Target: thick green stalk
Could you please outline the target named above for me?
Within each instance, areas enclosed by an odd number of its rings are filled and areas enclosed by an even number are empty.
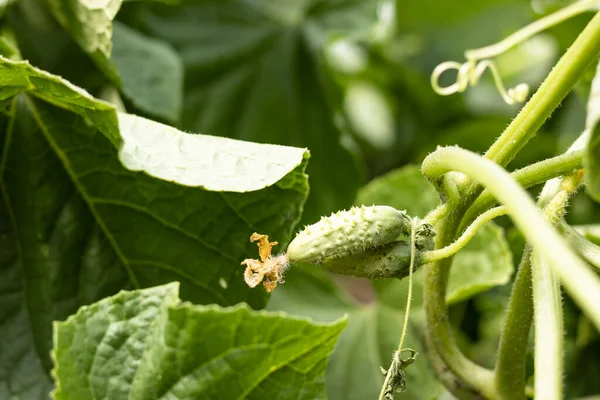
[[[539,89],[486,155],[505,164],[513,157],[537,131],[567,94],[588,64],[594,60],[600,50],[600,15],[596,15],[561,59]],[[466,391],[472,390],[475,397],[479,396],[492,397],[493,391],[493,374],[468,360],[459,350],[453,340],[444,302],[451,257],[428,265],[425,269],[424,300],[426,315],[426,339],[436,366],[440,368],[446,367],[444,375],[444,383],[453,394],[462,397]],[[456,209],[438,224],[438,233],[437,248],[441,248],[453,242],[460,222],[466,210],[482,190],[478,185],[465,185],[466,189]],[[450,382],[458,382],[462,384],[459,388]]]
[[[541,264],[536,261],[537,278],[532,281],[532,250],[528,244],[525,249],[509,302],[499,346],[496,367],[496,390],[501,400],[524,399],[525,385],[526,348],[529,340],[529,333],[533,315],[532,287],[537,287],[533,290],[536,294],[539,304],[543,304],[543,294],[547,294],[548,290],[544,291],[541,276],[551,274],[546,271],[547,263]],[[560,226],[570,195],[576,190],[579,182],[577,176],[573,175],[563,179],[552,179],[546,183],[538,200],[538,207],[543,208],[546,218],[556,227]],[[578,152],[587,140],[587,136],[585,132],[574,142],[565,155],[572,154]],[[562,309],[560,303],[551,306],[556,312],[557,320],[562,322]],[[561,364],[552,362],[553,367],[557,367],[551,375],[562,376]],[[556,290],[552,290],[560,302],[558,286]],[[536,334],[544,332],[536,323]],[[556,332],[550,332],[550,336],[557,337]],[[549,351],[541,346],[536,346],[536,350],[542,349]],[[542,314],[535,320],[545,318]],[[542,311],[538,305],[536,313]],[[540,382],[545,382],[545,378],[539,378]],[[559,339],[558,346],[562,343]],[[557,279],[553,283],[557,285]]]
[[[428,355],[430,359],[432,367],[435,372],[438,379],[444,386],[449,391],[457,398],[463,400],[481,400],[482,396],[478,390],[471,386],[466,385],[464,381],[459,380],[457,376],[452,372],[437,353],[433,344],[430,341],[432,336],[426,334],[425,337],[428,350]]]
[[[525,400],[525,370],[530,329],[533,316],[533,305],[531,279],[531,266],[530,259],[532,251],[530,246],[526,246],[516,275],[504,320],[498,351],[495,372],[495,389],[499,400]]]
[[[569,92],[590,63],[596,60],[600,52],[600,13],[597,13],[552,70],[540,87],[503,133],[487,151],[485,157],[495,161],[501,165],[507,165],[537,131]]]
[[[424,269],[424,306],[426,317],[426,327],[425,331],[430,357],[435,368],[444,368],[443,382],[448,390],[461,399],[476,398],[493,398],[493,372],[474,363],[462,354],[454,340],[446,309],[445,297],[449,270],[452,260],[452,256],[429,264]],[[454,231],[447,228],[457,223],[455,214],[451,214],[437,224],[436,248],[440,248],[454,239]],[[471,392],[472,396],[464,395]]]
[[[466,150],[446,147],[437,150],[425,158],[422,167],[423,173],[431,179],[436,180],[449,171],[456,171],[464,173],[487,188],[498,199],[500,203],[506,206],[513,221],[526,238],[547,261],[561,279],[565,288],[584,313],[588,316],[597,329],[600,329],[600,310],[597,306],[600,302],[600,278],[588,268],[587,264],[578,257],[547,220],[528,194],[503,168],[493,162]]]
[[[508,164],[533,136],[566,96],[590,63],[596,60],[600,52],[600,13],[597,13],[554,67],[539,88],[492,146],[486,152],[485,157],[495,161],[502,166]],[[465,208],[471,205],[482,189],[478,185],[467,182],[463,186],[465,188],[462,204]],[[465,210],[458,210],[461,214]]]
[[[504,321],[502,334],[500,340],[495,371],[495,383],[496,391],[501,400],[523,399],[525,395],[525,367],[527,356],[526,350],[529,339],[529,334],[534,311],[532,294],[532,251],[531,246],[527,245],[524,251],[517,275],[514,283]],[[568,199],[569,194],[562,190],[556,180],[547,182],[538,201],[538,207],[545,207],[546,217],[556,226],[558,221],[562,218]],[[539,262],[536,266],[538,277],[534,283],[539,282],[539,277],[545,270],[541,269]],[[538,285],[537,291],[539,302],[544,292]],[[544,332],[538,329],[536,324],[536,332]],[[576,141],[572,148],[577,146]],[[549,202],[554,204],[548,206]]]
[[[528,188],[545,182],[553,178],[570,174],[577,169],[582,168],[583,152],[583,141],[577,140],[576,143],[581,142],[582,146],[555,157],[550,158],[533,164],[513,172],[511,174],[523,188]],[[466,225],[471,223],[476,217],[485,211],[497,202],[489,190],[484,190],[465,213],[458,231],[462,231]]]
[[[533,253],[531,260],[534,305],[535,327],[535,343],[534,362],[535,366],[534,389],[534,397],[538,399],[551,400],[561,400],[563,393],[563,331],[562,308],[560,296],[560,288],[554,272],[546,260],[536,248]]]

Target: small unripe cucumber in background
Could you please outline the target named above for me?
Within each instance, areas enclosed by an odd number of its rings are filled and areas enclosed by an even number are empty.
[[[290,262],[297,263],[311,263],[318,264],[325,260],[331,261],[359,254],[371,249],[393,242],[401,235],[409,235],[411,230],[411,218],[404,212],[388,206],[373,206],[369,207],[361,206],[333,214],[329,217],[324,217],[318,222],[307,227],[296,236],[287,249],[287,256]]]
[[[336,273],[346,275],[352,275],[358,277],[364,277],[370,279],[395,278],[401,279],[408,276],[410,263],[410,244],[406,241],[396,241],[374,248],[370,249],[359,254],[342,258],[330,259],[326,259],[321,263],[321,267]],[[420,264],[416,263],[415,269]]]

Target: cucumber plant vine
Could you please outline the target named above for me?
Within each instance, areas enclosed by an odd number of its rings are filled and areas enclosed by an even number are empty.
[[[160,399],[318,399],[345,400],[455,397],[462,400],[556,400],[572,396],[566,376],[571,374],[569,319],[580,318],[585,341],[600,329],[600,234],[585,236],[595,228],[570,225],[581,191],[600,202],[600,66],[592,82],[585,129],[562,154],[545,150],[509,171],[507,166],[540,130],[574,87],[581,89],[600,56],[600,0],[580,0],[539,19],[494,44],[464,52],[464,62],[446,61],[413,75],[411,59],[423,45],[401,18],[424,18],[427,34],[447,33],[446,28],[428,31],[436,20],[428,5],[458,8],[442,0],[404,2],[392,0],[184,0],[91,2],[66,0],[10,0],[0,8],[0,398],[27,400]],[[503,65],[508,50],[572,17],[587,24],[535,92],[527,83],[509,84]],[[489,73],[497,89],[492,96],[520,110],[508,126],[500,114],[493,134],[503,131],[482,155],[458,146],[427,147],[433,140],[449,145],[483,108],[447,96],[469,91]],[[485,357],[473,354],[481,343],[469,343],[462,325],[471,309],[505,298],[492,317],[478,308],[469,323],[492,328],[495,337],[484,343]],[[458,22],[471,7],[480,10],[475,0],[459,5]],[[416,138],[411,121],[437,138]],[[517,248],[521,258],[513,281],[511,252]],[[365,186],[359,177],[365,168],[376,178]],[[379,176],[382,172],[415,160],[421,162]],[[527,190],[544,185],[535,200]]]
[[[413,270],[420,266],[425,269],[424,293],[426,316],[426,336],[430,356],[446,388],[461,399],[521,399],[526,397],[525,354],[531,323],[535,319],[535,371],[533,397],[541,399],[561,399],[563,372],[563,329],[561,287],[571,296],[596,328],[600,331],[600,278],[585,261],[598,264],[594,257],[585,258],[578,251],[577,242],[561,235],[568,227],[563,220],[570,199],[584,183],[583,152],[590,137],[590,125],[565,154],[530,165],[510,174],[504,168],[527,143],[565,97],[583,73],[600,56],[600,13],[594,17],[513,121],[483,156],[455,147],[442,147],[427,156],[422,164],[422,174],[438,189],[442,203],[422,221],[381,205],[341,212],[305,228],[289,245],[287,263],[296,261],[313,263],[337,273],[374,278],[392,277],[409,280],[404,324],[398,348],[393,354],[390,367],[382,370],[386,377],[378,399],[392,399],[395,392],[406,388],[404,369],[416,361],[416,351],[403,347],[410,310]],[[527,241],[507,309],[495,369],[487,369],[472,362],[458,349],[452,334],[444,301],[453,256],[469,242],[480,228],[493,219],[504,215],[509,215]],[[475,86],[486,69],[490,70],[499,93],[507,104],[523,103],[529,95],[529,87],[525,82],[506,90],[496,66],[491,59],[540,32],[583,12],[598,10],[600,1],[581,0],[535,22],[494,45],[465,52],[466,63],[450,61],[440,64],[431,75],[432,88],[441,96],[464,92],[470,86]],[[448,70],[457,70],[456,83],[445,87],[439,86],[440,77]],[[545,186],[536,205],[524,189],[545,182]],[[403,234],[407,242],[397,241]]]

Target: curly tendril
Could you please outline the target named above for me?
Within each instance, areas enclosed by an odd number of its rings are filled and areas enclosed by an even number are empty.
[[[496,66],[493,61],[485,60],[477,62],[472,59],[462,64],[454,61],[447,61],[437,66],[434,70],[431,77],[431,84],[434,90],[437,94],[445,96],[464,92],[468,87],[477,85],[486,68],[490,70],[493,76],[497,89],[506,103],[510,105],[523,102],[527,99],[529,92],[529,85],[522,83],[512,88],[506,89],[502,81],[502,79]],[[454,84],[444,87],[440,86],[439,81],[442,74],[450,70],[457,70],[457,78]]]
[[[470,86],[475,86],[487,68],[491,71],[497,88],[505,102],[509,104],[522,103],[527,99],[529,92],[529,85],[522,83],[507,90],[503,84],[500,74],[491,58],[496,57],[540,32],[583,12],[594,11],[600,9],[600,0],[580,0],[565,7],[534,22],[510,35],[500,42],[479,49],[466,51],[465,56],[467,60],[464,64],[453,61],[447,61],[437,66],[434,70],[431,77],[431,85],[437,94],[445,96],[463,92]],[[457,70],[457,79],[454,84],[444,87],[440,86],[439,81],[442,74],[450,70]]]

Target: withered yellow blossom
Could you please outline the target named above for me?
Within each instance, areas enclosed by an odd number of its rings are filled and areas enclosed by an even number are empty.
[[[271,255],[272,248],[279,242],[268,242],[268,235],[264,235],[254,232],[250,238],[250,242],[258,242],[260,260],[248,259],[242,261],[241,265],[247,265],[244,275],[245,282],[252,288],[262,282],[267,292],[271,292],[276,287],[278,283],[282,282],[283,275],[289,264],[288,257],[284,254],[275,257]]]

